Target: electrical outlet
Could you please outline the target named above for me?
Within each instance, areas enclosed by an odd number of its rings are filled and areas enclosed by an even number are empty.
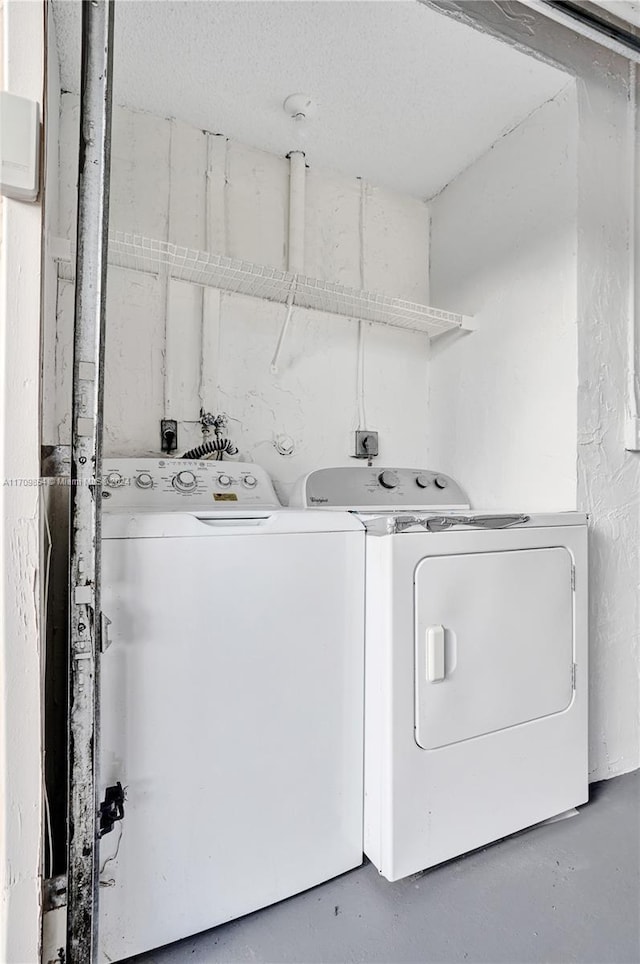
[[[178,446],[177,429],[177,421],[172,419],[161,419],[161,452],[169,453],[176,450]]]
[[[354,458],[368,459],[378,456],[378,434],[376,431],[362,430],[355,431],[355,447]]]

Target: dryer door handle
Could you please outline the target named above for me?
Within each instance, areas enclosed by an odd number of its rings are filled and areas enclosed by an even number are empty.
[[[442,625],[427,626],[426,633],[426,677],[429,682],[434,682],[444,680],[445,676],[445,631]]]

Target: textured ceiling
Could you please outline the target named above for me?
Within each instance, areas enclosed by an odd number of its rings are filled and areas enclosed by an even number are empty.
[[[412,0],[292,0],[237,0],[231,3],[214,0],[122,0],[116,3],[114,103],[185,121],[280,155],[302,146],[311,165],[332,169],[420,197],[430,198],[536,107],[554,95],[567,81],[566,75],[464,25],[440,15]],[[80,0],[53,0],[63,89],[78,91]],[[316,117],[301,132],[281,108],[286,95],[299,91],[308,92],[317,104]]]

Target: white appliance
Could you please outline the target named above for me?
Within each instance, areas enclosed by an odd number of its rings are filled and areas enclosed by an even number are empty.
[[[291,501],[293,505],[351,510],[366,525],[365,852],[382,874],[393,881],[479,847],[587,801],[587,517],[577,512],[491,515],[470,511],[466,495],[452,478],[435,472],[405,469],[339,468],[314,471],[297,483]]]
[[[100,942],[102,961],[115,961],[176,940],[276,902],[359,865],[362,860],[363,626],[364,533],[360,521],[347,514],[310,513],[281,508],[266,472],[254,465],[226,462],[143,459],[105,459],[103,479],[103,608],[110,642],[100,661],[101,727],[99,774],[101,801],[119,782],[126,790],[124,817],[101,839]]]

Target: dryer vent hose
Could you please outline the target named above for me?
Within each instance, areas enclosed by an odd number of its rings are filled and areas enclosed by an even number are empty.
[[[204,443],[185,452],[181,457],[187,459],[200,459],[214,453],[219,461],[225,453],[231,456],[238,454],[238,449],[229,438],[220,437]]]

